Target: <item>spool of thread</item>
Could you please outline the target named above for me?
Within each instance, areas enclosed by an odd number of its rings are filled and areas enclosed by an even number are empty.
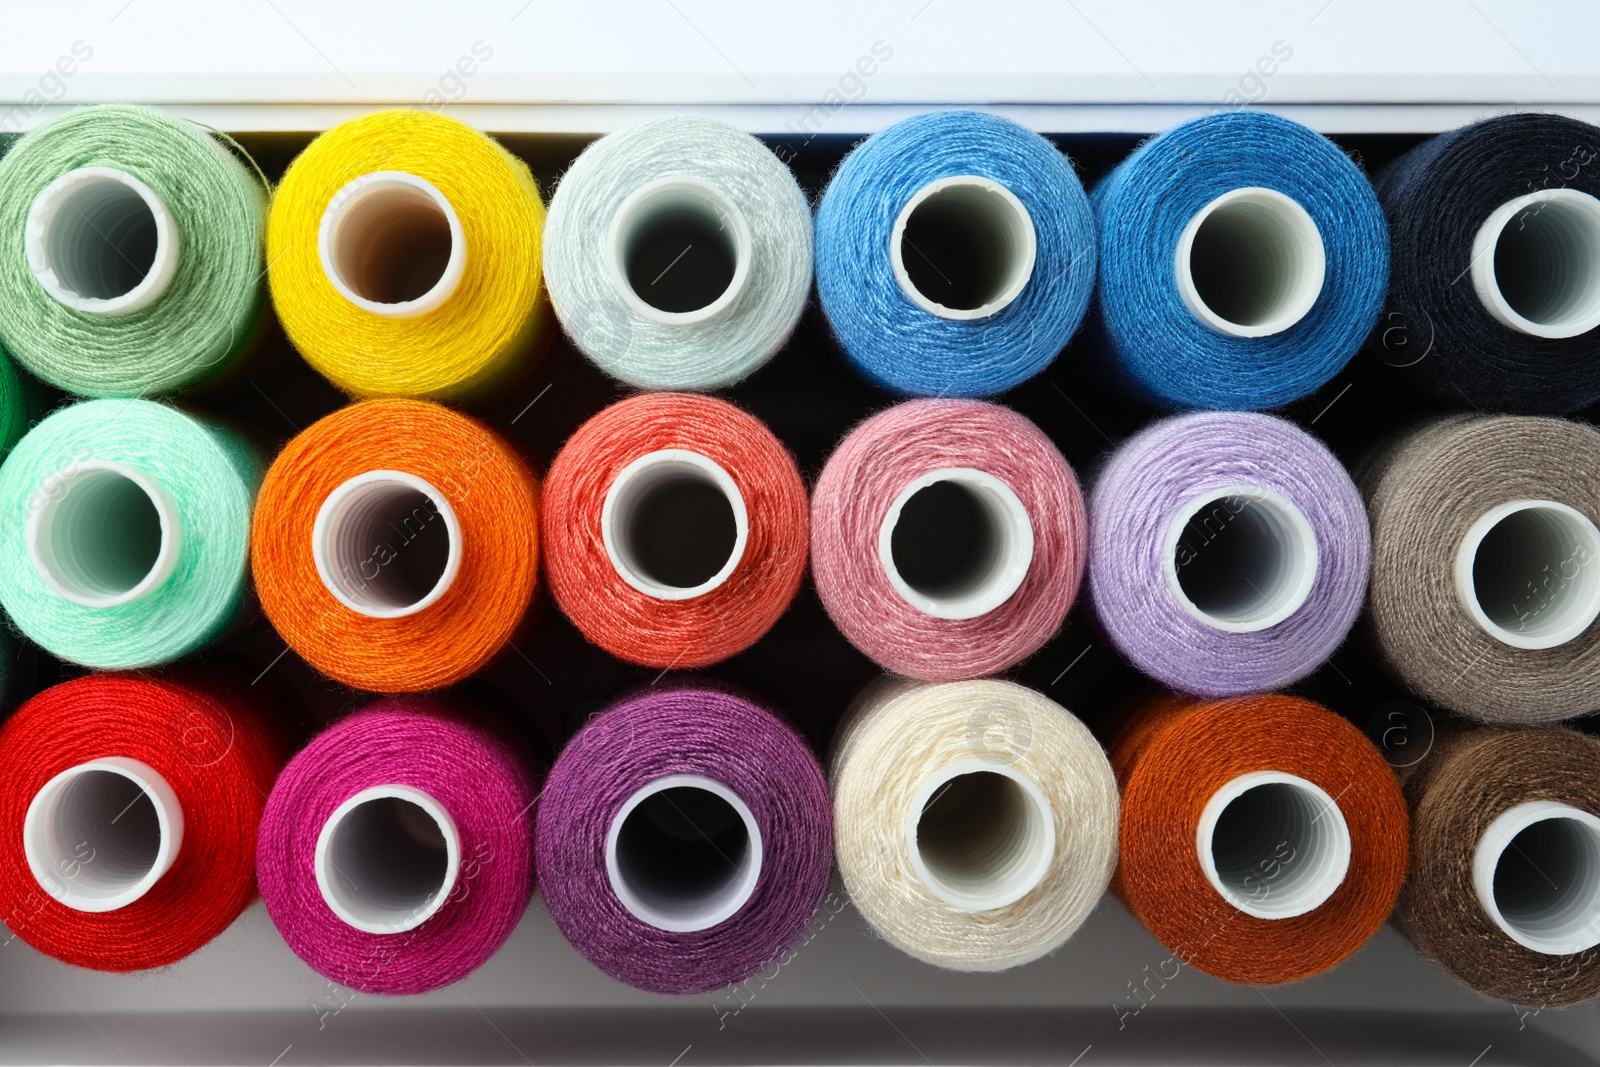
[[[1401,927],[1420,950],[1453,977],[1476,992],[1517,1005],[1551,1008],[1570,1006],[1600,996],[1600,812],[1600,741],[1563,728],[1523,731],[1473,728],[1442,732],[1428,758],[1415,766],[1404,784],[1411,810],[1413,864],[1397,913]]]
[[[0,349],[0,459],[4,458],[27,430],[38,405],[38,399],[2,349]]]
[[[550,914],[575,949],[613,979],[656,993],[689,994],[724,988],[768,968],[799,940],[816,916],[828,886],[833,851],[828,796],[821,769],[803,739],[770,712],[730,692],[683,686],[624,699],[587,723],[560,754],[541,797],[537,833],[539,867]]]
[[[1552,723],[1600,708],[1600,586],[1600,433],[1586,425],[1554,419],[1515,416],[1442,418],[1406,437],[1378,457],[1363,477],[1374,531],[1370,611],[1376,637],[1388,663],[1413,689],[1435,703],[1480,721],[1520,725]]]
[[[1270,694],[1206,702],[1168,696],[1143,707],[1124,723],[1109,751],[1122,789],[1121,862],[1111,887],[1128,908],[1181,962],[1224,980],[1258,985],[1298,980],[1331,968],[1361,947],[1386,922],[1406,875],[1408,822],[1400,787],[1384,758],[1353,724],[1321,706],[1300,698]]]
[[[1095,189],[1093,198],[1100,237],[1098,331],[1115,378],[1141,398],[1165,407],[1256,409],[1276,407],[1310,394],[1345,367],[1377,321],[1387,288],[1388,266],[1385,220],[1366,176],[1335,144],[1306,127],[1267,112],[1240,108],[1188,121],[1142,144]]]
[[[1394,358],[1419,385],[1455,405],[1463,398],[1476,408],[1525,414],[1570,413],[1600,401],[1600,208],[1600,129],[1579,120],[1548,113],[1497,116],[1435,137],[1401,156],[1380,173],[1375,184],[1389,223],[1393,272],[1388,311],[1377,340],[1405,337],[1405,358]]]
[[[252,501],[261,474],[255,456],[232,434],[166,406],[143,400],[89,400],[59,410],[30,430],[0,468],[0,510],[15,518],[0,537],[0,602],[23,633],[57,657],[98,669],[129,669],[165,663],[198,649],[218,634],[239,610],[245,590]]]
[[[262,248],[267,202],[260,173],[195,124],[151,108],[109,105],[74,109],[22,137],[0,161],[0,331],[0,343],[31,372],[64,390],[92,396],[131,396],[175,391],[212,379],[235,362],[255,338],[265,307]]]
[[[553,306],[575,346],[603,370],[626,383],[645,389],[706,390],[734,384],[766,363],[785,344],[804,308],[811,287],[811,209],[789,169],[759,140],[721,122],[689,115],[645,121],[607,135],[587,147],[562,177],[551,200],[543,261]]]
[[[542,500],[542,532],[550,590],[562,610],[587,639],[619,658],[650,667],[691,669],[716,663],[749,647],[769,630],[793,600],[806,569],[808,532],[806,493],[794,461],[779,440],[758,420],[721,399],[666,393],[635,396],[612,405],[584,423],[562,448],[551,465]]]
[[[863,694],[835,740],[831,774],[839,869],[852,901],[883,938],[917,959],[956,971],[998,971],[1029,962],[1055,950],[1075,932],[1100,901],[1116,862],[1118,797],[1111,766],[1087,728],[1063,708],[1037,693],[1007,681],[979,680],[932,685],[899,681],[879,683]]]
[[[291,441],[273,463],[263,483],[253,531],[252,562],[262,608],[287,643],[318,670],[351,686],[385,692],[415,692],[448,686],[477,671],[502,650],[527,611],[538,578],[537,481],[514,450],[485,426],[466,416],[424,401],[393,399],[359,402],[322,418]]]
[[[490,400],[529,371],[551,335],[553,319],[540,299],[543,205],[528,167],[487,136],[435,112],[409,109],[380,112],[344,123],[320,135],[288,168],[274,196],[267,232],[269,277],[275,308],[291,341],[313,367],[353,397],[398,396],[461,402]]]
[[[320,975],[364,993],[414,994],[446,986],[470,974],[500,949],[520,919],[534,891],[532,816],[538,782],[515,749],[470,719],[422,700],[385,700],[347,717],[320,735],[290,761],[273,788],[262,819],[258,853],[261,890],[269,916],[292,950]]]
[[[86,676],[45,690],[21,706],[0,729],[0,758],[8,769],[0,786],[0,823],[6,845],[0,852],[0,905],[8,930],[48,956],[79,967],[124,972],[166,966],[196,951],[226,929],[255,897],[255,840],[267,792],[282,761],[281,743],[252,704],[224,689],[125,675]]]
[[[970,400],[912,400],[880,413],[854,429],[834,451],[816,484],[812,504],[812,561],[818,592],[833,621],[853,644],[886,669],[927,681],[953,681],[1000,672],[1030,656],[1057,632],[1076,594],[1084,567],[1087,523],[1076,476],[1054,445],[1029,419],[1001,407]]]
[[[852,150],[831,178],[816,215],[817,287],[824,311],[849,359],[875,383],[898,393],[966,397],[1000,393],[1039,373],[1052,362],[1081,324],[1093,288],[1096,258],[1093,214],[1071,162],[1046,139],[1000,116],[970,111],[936,111],[913,116],[880,131]]]
[[[1174,689],[1209,696],[1229,696],[1285,686],[1308,675],[1341,644],[1361,609],[1366,590],[1370,542],[1363,502],[1349,475],[1323,444],[1287,421],[1263,414],[1217,412],[1178,416],[1156,423],[1120,446],[1099,474],[1090,498],[1089,590],[1097,619],[1118,649],[1141,670]]]

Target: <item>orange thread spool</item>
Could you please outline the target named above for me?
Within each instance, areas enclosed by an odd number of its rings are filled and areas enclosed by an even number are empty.
[[[1176,696],[1159,699],[1137,711],[1120,731],[1109,752],[1123,792],[1120,833],[1121,860],[1111,889],[1179,961],[1225,980],[1253,984],[1290,982],[1328,969],[1358,950],[1388,918],[1403,882],[1408,862],[1408,818],[1398,783],[1384,759],[1357,728],[1326,708],[1301,698],[1270,694],[1206,702]],[[1339,836],[1344,835],[1348,865],[1339,879],[1331,862]]]
[[[526,611],[538,580],[537,481],[511,447],[479,422],[430,402],[392,399],[358,403],[328,415],[294,438],[272,464],[259,494],[252,532],[252,564],[262,608],[287,643],[319,671],[354,687],[392,693],[430,690],[458,682],[483,666],[507,643]]]
[[[795,596],[805,571],[809,536],[807,496],[794,460],[765,424],[727,402],[699,395],[660,393],[635,396],[612,405],[589,420],[566,442],[549,470],[543,502],[543,534],[549,587],[562,610],[590,641],[622,659],[652,667],[696,668],[717,662],[748,648],[770,629]],[[702,538],[693,566],[666,567],[656,551],[664,540],[683,536],[682,519],[697,508],[731,518],[733,547],[724,553],[720,539]],[[729,522],[721,523],[718,536],[728,533]]]

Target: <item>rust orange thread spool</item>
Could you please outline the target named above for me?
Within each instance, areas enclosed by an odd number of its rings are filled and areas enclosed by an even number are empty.
[[[1165,697],[1138,710],[1120,731],[1109,752],[1122,789],[1121,861],[1111,889],[1181,962],[1228,981],[1257,984],[1291,982],[1331,968],[1361,947],[1387,919],[1400,891],[1408,860],[1408,818],[1398,783],[1384,759],[1356,727],[1324,707],[1301,698],[1271,694],[1205,702]]]
[[[537,480],[513,449],[479,422],[434,404],[415,400],[374,400],[351,405],[320,420],[291,441],[272,464],[259,495],[252,533],[252,565],[263,609],[286,642],[319,671],[351,686],[383,692],[416,692],[447,686],[475,672],[503,648],[525,613],[537,583]]]
[[[559,606],[590,641],[622,659],[651,667],[691,669],[715,663],[749,647],[771,628],[796,595],[806,564],[809,532],[807,496],[795,463],[779,440],[757,419],[724,401],[695,394],[641,394],[610,406],[582,425],[557,455],[545,484],[542,531],[550,589]]]

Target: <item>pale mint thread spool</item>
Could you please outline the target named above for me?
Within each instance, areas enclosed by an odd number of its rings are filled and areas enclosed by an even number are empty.
[[[258,173],[197,125],[150,108],[108,105],[76,109],[19,139],[0,161],[0,343],[27,369],[62,389],[89,396],[138,396],[182,390],[217,376],[249,349],[266,309],[263,252],[266,194]]]
[[[57,411],[27,433],[0,470],[0,601],[22,632],[57,657],[99,669],[132,669],[165,663],[198,649],[222,631],[240,607],[246,586],[250,514],[261,471],[256,457],[231,433],[149,400],[101,400],[86,401]]]

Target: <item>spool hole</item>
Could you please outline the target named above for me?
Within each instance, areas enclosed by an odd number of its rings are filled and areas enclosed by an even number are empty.
[[[658,321],[685,322],[703,319],[728,304],[739,291],[748,272],[751,249],[750,233],[744,217],[720,190],[695,178],[665,178],[640,188],[619,206],[611,228],[611,271],[624,295],[643,305],[648,316]]]
[[[356,178],[335,195],[324,213],[319,232],[319,250],[324,271],[335,288],[355,304],[378,314],[395,317],[416,315],[440,306],[454,289],[464,272],[465,244],[461,223],[448,199],[432,184],[407,172],[373,172]]]
[[[1535,801],[1519,804],[1499,814],[1484,833],[1474,857],[1474,884],[1485,910],[1502,931],[1526,948],[1553,956],[1587,951],[1600,943],[1600,820],[1590,813],[1558,802]]]
[[[761,838],[751,813],[738,797],[719,783],[694,776],[674,776],[645,787],[632,797],[615,818],[608,840],[608,871],[616,895],[635,916],[662,930],[684,931],[707,929],[734,915],[752,895],[761,867]]]
[[[154,586],[171,571],[176,553],[176,521],[168,505],[151,483],[127,468],[112,463],[84,463],[49,476],[35,495],[35,508],[29,516],[24,538],[36,571],[55,591],[79,604],[106,607],[128,602]]]
[[[38,882],[56,899],[77,911],[98,912],[114,910],[142,897],[171,866],[182,840],[182,812],[170,787],[153,769],[136,761],[110,757],[71,768],[50,780],[34,797],[25,816],[23,831],[26,856]]]
[[[942,179],[922,188],[902,209],[891,238],[891,263],[902,288],[916,304],[943,318],[970,319],[991,315],[1013,301],[1029,281],[1036,256],[1036,235],[1027,210],[1011,191],[991,180],[966,175]]]
[[[684,599],[706,592],[725,581],[743,554],[749,527],[742,496],[726,472],[707,457],[680,450],[664,450],[638,459],[619,474],[608,493],[602,512],[602,535],[615,568],[630,585],[660,599]]]
[[[1260,918],[1281,919],[1307,913],[1324,903],[1342,883],[1349,866],[1350,842],[1347,825],[1335,802],[1322,789],[1303,779],[1270,771],[1239,778],[1212,798],[1202,818],[1200,834],[1203,866],[1214,887],[1239,909]]]
[[[1474,284],[1490,313],[1521,332],[1548,337],[1571,337],[1600,325],[1600,199],[1575,190],[1561,189],[1532,194],[1510,201],[1490,217],[1474,246]],[[1492,257],[1484,255],[1489,240],[1493,241]]]
[[[1274,626],[1294,613],[1305,602],[1315,578],[1317,553],[1314,534],[1300,509],[1281,495],[1256,487],[1242,487],[1203,498],[1175,522],[1171,572],[1180,600],[1192,616],[1210,626],[1232,632],[1248,632]]]
[[[1048,872],[1054,853],[1055,826],[1048,805],[1037,788],[1016,772],[983,769],[971,764],[954,768],[929,785],[915,817],[912,841],[913,866],[929,889],[944,900],[971,910],[986,910],[1014,902],[1034,889]]]
[[[1211,202],[1192,218],[1180,236],[1177,270],[1180,293],[1192,311],[1213,329],[1238,336],[1261,336],[1286,330],[1310,311],[1322,289],[1326,264],[1325,248],[1315,222],[1299,203],[1275,190],[1253,187],[1233,190]]]
[[[1026,577],[1033,553],[1032,524],[1024,506],[1006,484],[981,471],[952,467],[924,475],[909,484],[890,507],[880,531],[880,559],[891,582],[907,601],[925,613],[947,618],[968,618],[991,611],[1010,598]]]
[[[313,530],[313,552],[318,571],[327,589],[347,607],[373,617],[398,617],[414,613],[436,601],[452,583],[460,565],[461,533],[454,510],[435,488],[423,480],[401,472],[383,471],[366,473],[344,483],[327,498],[319,512]]]
[[[96,300],[109,300],[125,296],[145,281],[155,263],[158,245],[157,215],[140,190],[109,175],[89,177],[62,191],[44,228],[44,253],[60,287],[72,296]]]
[[[1465,599],[1470,612],[1489,633],[1505,643],[1524,648],[1546,648],[1567,642],[1585,631],[1600,612],[1600,530],[1582,513],[1556,502],[1522,501],[1504,505],[1479,518],[1464,541],[1457,566],[1458,585],[1466,569]]]
[[[336,811],[324,827],[317,854],[317,875],[325,900],[344,921],[368,932],[391,933],[413,929],[435,913],[453,888],[460,858],[455,828],[440,808],[424,795],[394,787],[381,787],[359,794]]]

